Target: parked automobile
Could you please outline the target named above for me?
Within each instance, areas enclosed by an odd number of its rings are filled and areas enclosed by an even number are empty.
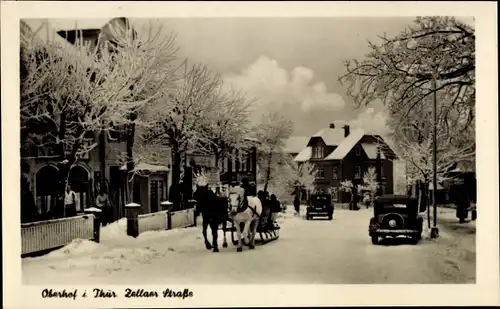
[[[328,194],[311,194],[309,200],[309,204],[306,210],[306,219],[309,220],[319,216],[327,217],[331,221],[333,218],[334,206],[333,208],[331,196]]]
[[[379,238],[403,236],[410,236],[415,244],[421,239],[423,228],[423,218],[418,211],[418,199],[405,195],[383,195],[375,198],[373,208],[374,216],[370,219],[369,226],[369,234],[373,244],[378,244]]]

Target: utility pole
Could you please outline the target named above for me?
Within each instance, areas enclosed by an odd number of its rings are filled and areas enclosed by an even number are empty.
[[[380,141],[377,142],[376,162],[376,175],[377,185],[376,196],[378,196],[382,194],[382,167],[381,152]]]
[[[433,217],[433,226],[431,229],[431,238],[437,238],[439,235],[439,231],[437,225],[437,205],[436,201],[437,181],[437,96],[436,92],[437,84],[436,86],[437,80],[437,69],[435,69],[433,73],[432,83],[433,95],[433,107],[432,111],[433,121],[433,188],[432,195]]]

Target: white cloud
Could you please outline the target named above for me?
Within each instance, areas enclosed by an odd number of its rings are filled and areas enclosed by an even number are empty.
[[[257,99],[256,106],[256,111],[261,113],[267,110],[299,109],[306,112],[316,109],[328,111],[335,111],[342,110],[346,104],[340,94],[328,92],[325,82],[320,82],[312,83],[314,77],[314,73],[311,69],[304,67],[296,67],[290,72],[280,67],[276,61],[263,56],[261,56],[239,74],[226,74],[224,78],[227,86],[244,91],[249,97],[253,97]]]
[[[387,117],[384,112],[375,112],[373,108],[367,108],[362,112],[354,119],[348,122],[351,127],[355,128],[359,128],[363,129],[366,133],[370,133],[377,134],[384,136],[389,133],[389,129],[386,122]]]

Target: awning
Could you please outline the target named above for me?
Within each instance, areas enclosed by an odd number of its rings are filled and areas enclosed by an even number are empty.
[[[144,163],[140,163],[135,166],[134,171],[140,171],[159,172],[167,172],[171,170],[168,167],[160,165],[155,165]]]

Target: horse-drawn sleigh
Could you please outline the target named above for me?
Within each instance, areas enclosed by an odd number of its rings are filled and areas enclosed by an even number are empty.
[[[197,201],[197,211],[202,215],[203,223],[203,234],[206,248],[215,252],[219,251],[217,242],[219,226],[222,226],[223,238],[223,248],[227,247],[227,242],[226,233],[228,229],[231,233],[231,238],[233,245],[237,246],[237,251],[241,253],[243,244],[247,245],[250,249],[254,249],[256,243],[266,243],[278,238],[280,228],[277,222],[273,221],[266,201],[256,196],[247,194],[245,203],[245,190],[240,187],[233,187],[229,193],[229,197],[219,196],[208,187],[208,183],[203,175],[198,175],[196,179],[197,189],[195,193],[195,198]],[[207,227],[210,226],[214,242],[210,243],[207,238]],[[230,222],[231,228],[227,227]]]

